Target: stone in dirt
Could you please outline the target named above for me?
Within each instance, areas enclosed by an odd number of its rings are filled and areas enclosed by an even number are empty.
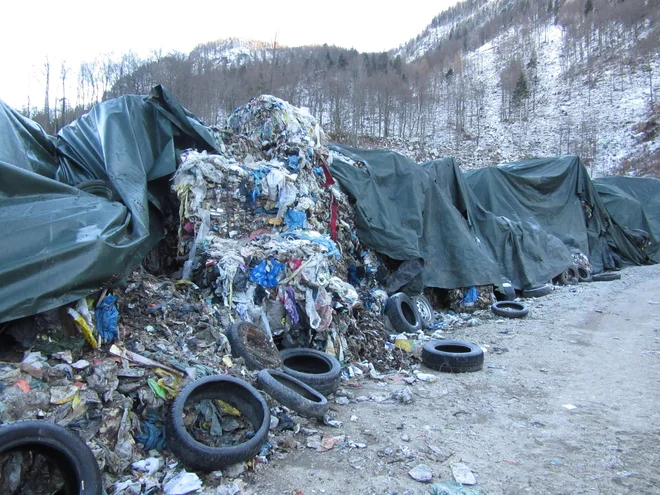
[[[433,474],[430,468],[423,464],[421,464],[409,471],[409,475],[415,480],[423,483],[427,483],[431,481]]]

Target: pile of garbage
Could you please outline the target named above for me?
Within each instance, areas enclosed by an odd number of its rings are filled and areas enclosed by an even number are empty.
[[[261,96],[235,111],[217,137],[222,144],[219,155],[189,150],[183,153],[171,186],[179,201],[179,228],[168,237],[175,236],[176,258],[184,262],[182,270],[168,276],[151,274],[141,267],[122,286],[103,290],[68,307],[6,324],[1,331],[19,337],[31,351],[5,359],[19,364],[0,363],[0,424],[26,419],[46,420],[76,432],[91,448],[109,493],[183,493],[176,486],[203,486],[196,474],[177,469],[178,459],[166,453],[165,426],[169,405],[189,383],[211,375],[226,375],[254,381],[256,375],[241,358],[232,355],[226,332],[234,322],[253,322],[282,348],[317,348],[343,362],[343,378],[402,366],[410,356],[390,343],[383,313],[389,295],[381,287],[386,271],[378,255],[361,245],[355,233],[352,205],[328,171],[325,136],[313,117],[272,96]],[[203,434],[232,431],[237,422],[230,414],[214,413],[209,404],[187,413]],[[0,456],[4,493],[11,493],[27,475],[22,462]],[[302,419],[273,403],[271,424],[280,424],[273,432],[292,430]],[[256,459],[264,464],[278,446],[268,444]],[[218,477],[204,482],[215,488],[222,480]]]

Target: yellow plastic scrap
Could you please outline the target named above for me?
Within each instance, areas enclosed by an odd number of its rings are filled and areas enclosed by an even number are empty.
[[[157,375],[161,377],[156,383],[167,393],[167,399],[173,399],[177,396],[181,389],[182,385],[182,377],[173,375],[162,369],[156,368],[154,371]]]
[[[395,340],[395,347],[409,353],[413,352],[413,347],[414,343],[410,340],[403,337],[397,337]]]
[[[70,315],[88,343],[95,349],[99,349],[99,345],[91,330],[86,321],[76,310],[72,308],[68,308],[66,312]]]
[[[221,409],[221,411],[225,414],[233,416],[241,416],[241,415],[240,411],[227,403],[221,400],[216,400],[216,402]]]
[[[226,366],[230,368],[233,367],[233,362],[230,356],[226,355],[222,357],[222,361],[225,365]]]
[[[278,216],[277,216],[274,218],[268,219],[268,223],[271,225],[273,225],[277,226],[281,225],[283,221],[282,217]]]

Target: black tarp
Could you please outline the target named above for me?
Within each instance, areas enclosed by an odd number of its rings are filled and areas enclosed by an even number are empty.
[[[595,179],[594,184],[603,203],[611,217],[620,225],[630,230],[638,229],[646,231],[649,235],[648,255],[651,260],[656,263],[660,262],[660,180],[653,178],[639,178],[618,176]]]
[[[465,177],[475,195],[486,210],[514,221],[529,223],[561,239],[567,247],[574,251],[578,250],[588,256],[595,273],[615,267],[610,247],[615,247],[621,256],[631,263],[640,264],[648,262],[648,258],[635,244],[623,228],[613,221],[603,204],[585,168],[577,155],[562,157],[533,159],[466,172]]]
[[[0,102],[0,224],[1,228],[0,289],[0,322],[6,321],[55,308],[96,291],[105,283],[125,278],[163,236],[160,214],[168,189],[168,178],[176,169],[176,150],[191,146],[211,150],[215,147],[211,131],[189,113],[159,85],[147,96],[125,96],[98,104],[87,114],[61,130],[56,137],[49,136],[36,124]],[[121,197],[121,202],[113,202],[78,190],[71,185],[90,179],[102,179],[111,182]]]
[[[334,149],[350,159],[346,160],[335,157],[330,166],[332,173],[355,201],[356,226],[360,240],[377,251],[397,260],[424,259],[424,281],[429,287],[450,288],[501,283],[503,277],[510,279],[516,288],[530,288],[546,282],[566,269],[573,262],[570,253],[560,241],[544,232],[536,224],[511,220],[499,217],[484,210],[472,194],[454,160],[450,158],[427,163],[422,166],[395,152],[379,150],[368,150],[332,145]],[[356,168],[350,160],[363,163]]]

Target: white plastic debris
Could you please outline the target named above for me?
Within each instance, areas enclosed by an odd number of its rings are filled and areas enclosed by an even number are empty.
[[[162,463],[161,459],[154,457],[151,457],[135,462],[132,465],[133,468],[139,471],[147,473],[150,476],[157,472],[160,468]]]
[[[463,463],[452,463],[451,466],[452,473],[455,480],[459,483],[466,485],[472,485],[476,484],[476,479],[474,475],[470,469]]]
[[[202,488],[202,482],[196,474],[183,470],[164,484],[163,487],[163,493],[166,495],[183,495],[197,491]]]

